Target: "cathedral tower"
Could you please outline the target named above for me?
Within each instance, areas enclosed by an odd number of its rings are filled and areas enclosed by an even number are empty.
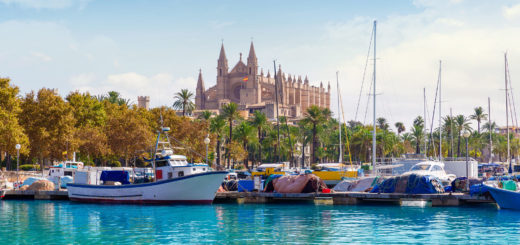
[[[218,61],[217,70],[217,92],[218,90],[217,97],[220,98],[224,98],[228,96],[226,92],[228,90],[226,82],[226,80],[228,72],[228,63],[225,52],[223,44],[222,43]]]
[[[205,94],[204,96],[205,89],[204,82],[202,76],[201,70],[199,70],[198,82],[197,83],[195,101],[196,105],[196,109],[201,109],[199,110],[205,109]]]

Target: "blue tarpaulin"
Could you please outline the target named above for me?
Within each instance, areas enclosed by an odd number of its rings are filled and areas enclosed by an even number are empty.
[[[374,193],[395,193],[397,189],[404,190],[404,193],[411,194],[429,194],[440,193],[444,192],[444,189],[437,178],[428,175],[424,175],[410,174],[412,175],[398,176],[389,178],[385,180],[381,183],[375,186],[371,192]],[[406,187],[402,189],[403,185],[406,184]],[[401,188],[396,188],[400,184]]]
[[[102,171],[100,178],[100,180],[104,182],[109,181],[119,182],[124,185],[125,184],[130,184],[129,179],[129,173],[126,171]]]

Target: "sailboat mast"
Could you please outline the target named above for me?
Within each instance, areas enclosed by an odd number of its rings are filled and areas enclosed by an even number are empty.
[[[442,161],[442,115],[441,111],[442,107],[441,100],[442,98],[441,93],[442,87],[441,78],[442,66],[442,62],[440,59],[439,64],[439,73],[438,77],[439,95],[439,161]]]
[[[426,97],[425,86],[423,89],[423,105],[424,121],[425,122],[424,124],[426,128],[427,123],[426,112]],[[427,138],[425,133],[424,142],[424,153],[427,158]],[[426,134],[428,130],[425,128],[425,129]]]
[[[506,118],[507,138],[507,162],[505,162],[509,164],[509,173],[513,173],[512,172],[510,157],[510,150],[509,125],[509,112],[508,97],[509,95],[508,88],[507,65],[508,67],[507,57],[507,53],[505,53],[504,55],[504,59],[505,77],[505,82],[506,102]]]
[[[375,173],[377,174],[376,163],[376,31],[377,21],[374,21],[373,26],[374,32],[373,30],[374,36],[374,46],[373,63],[374,61],[373,70],[373,122],[372,153],[372,165]]]
[[[275,87],[276,112],[277,130],[277,162],[280,162],[280,155],[279,150],[280,140],[280,136],[279,117],[279,109],[278,98],[279,94],[278,89],[277,75],[276,66],[276,62],[277,61],[273,60],[274,68]]]
[[[488,123],[489,141],[489,153],[490,151],[489,159],[489,163],[491,163],[493,162],[492,157],[493,159],[492,148],[492,139],[491,122],[491,118],[490,101],[490,97],[488,97]]]
[[[341,163],[343,163],[343,159],[342,140],[342,125],[341,118],[340,101],[340,97],[339,78],[339,71],[337,71],[336,74],[337,83],[337,87],[338,103],[337,101],[338,107],[338,115],[339,133],[339,158],[338,162]]]

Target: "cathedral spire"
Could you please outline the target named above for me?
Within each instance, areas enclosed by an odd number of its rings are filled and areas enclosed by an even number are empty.
[[[224,47],[222,42],[219,58],[219,61],[224,61],[224,60],[228,61],[227,60]]]
[[[203,78],[202,75],[201,69],[199,69],[199,73],[197,85],[197,91],[199,91],[199,89],[203,92],[205,91]]]
[[[255,59],[255,62],[257,58],[256,55],[253,43],[251,40],[250,50],[249,51],[248,60],[251,59]]]

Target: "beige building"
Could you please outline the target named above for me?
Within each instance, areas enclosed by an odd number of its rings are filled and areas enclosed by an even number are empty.
[[[242,61],[242,54],[240,54],[240,60],[230,71],[223,44],[222,46],[217,64],[217,72],[216,85],[206,90],[201,70],[199,73],[195,99],[197,110],[218,110],[225,104],[232,102],[238,104],[240,109],[248,111],[252,113],[257,110],[264,112],[269,118],[274,118],[276,114],[275,79],[270,73],[264,74],[263,70],[259,69],[256,55],[253,43],[251,43],[249,54],[247,58],[247,64]],[[279,114],[294,119],[302,117],[304,112],[309,106],[314,105],[330,109],[330,83],[326,90],[321,82],[319,87],[310,85],[307,77],[286,75],[279,66],[277,70],[277,76],[276,80],[279,84]]]

